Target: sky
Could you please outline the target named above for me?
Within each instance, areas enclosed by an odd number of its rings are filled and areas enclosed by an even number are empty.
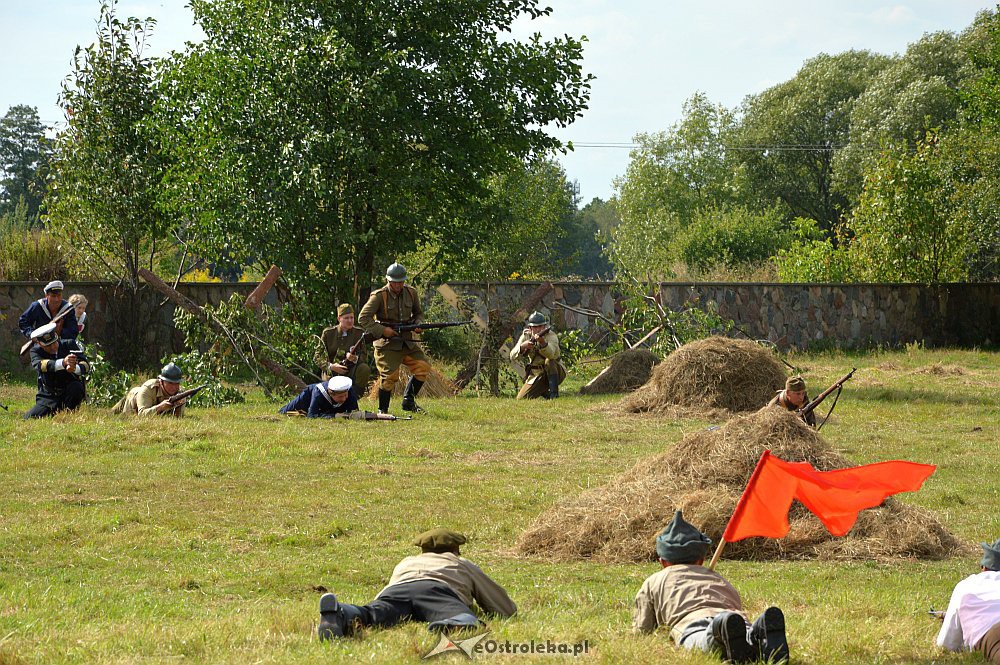
[[[608,200],[614,193],[613,179],[623,174],[630,158],[628,147],[584,147],[596,143],[629,144],[637,133],[665,131],[681,118],[683,102],[699,90],[714,102],[735,108],[748,96],[791,78],[806,60],[821,53],[835,54],[850,49],[866,49],[887,54],[901,53],[925,33],[943,30],[959,32],[971,24],[978,11],[995,8],[997,3],[974,0],[908,0],[893,2],[850,0],[541,0],[553,9],[550,16],[517,22],[513,35],[523,38],[536,31],[545,36],[586,36],[583,69],[595,76],[589,106],[580,119],[567,128],[551,130],[557,137],[578,147],[560,158],[569,179],[579,182],[581,200],[585,203],[596,197]],[[74,47],[93,43],[99,0],[0,0],[0,113],[19,103],[36,107],[43,122],[54,124],[63,120],[57,101],[63,80],[70,71]],[[158,24],[152,39],[151,55],[163,55],[201,37],[186,0],[119,0],[119,16],[156,17]]]

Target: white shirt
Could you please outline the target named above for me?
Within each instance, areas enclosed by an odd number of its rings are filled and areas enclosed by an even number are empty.
[[[968,577],[957,584],[954,590],[940,631],[937,638],[937,645],[952,651],[959,651],[963,649],[973,649],[987,632],[995,625],[1000,623],[1000,571],[986,571]]]

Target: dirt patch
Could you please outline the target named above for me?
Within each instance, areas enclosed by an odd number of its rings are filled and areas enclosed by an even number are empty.
[[[913,370],[910,374],[919,374],[939,376],[962,376],[968,374],[966,369],[957,365],[948,365],[939,363],[935,363],[930,365]]]

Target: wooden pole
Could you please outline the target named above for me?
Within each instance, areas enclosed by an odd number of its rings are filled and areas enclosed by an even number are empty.
[[[724,538],[720,538],[720,541],[710,562],[709,569],[714,570],[715,566],[721,555],[724,549],[727,542]]]
[[[272,265],[263,279],[258,285],[247,297],[244,304],[249,310],[257,311],[268,293],[283,273],[277,265]]]

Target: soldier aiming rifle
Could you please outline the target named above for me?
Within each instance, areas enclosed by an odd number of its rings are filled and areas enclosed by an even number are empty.
[[[520,355],[525,358],[528,377],[518,394],[516,399],[530,399],[542,397],[553,400],[559,396],[559,386],[566,377],[566,371],[560,359],[560,351],[558,337],[551,329],[550,321],[544,314],[536,311],[528,317],[525,328],[509,354],[511,361],[517,360]]]

